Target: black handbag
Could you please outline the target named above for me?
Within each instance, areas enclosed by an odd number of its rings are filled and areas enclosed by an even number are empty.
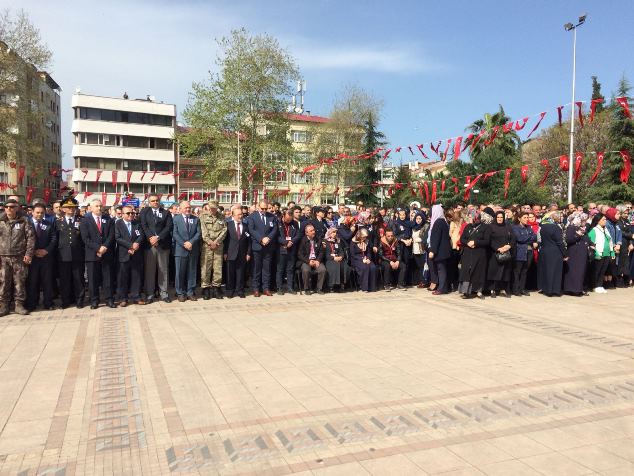
[[[501,264],[511,261],[512,257],[510,251],[507,251],[502,253],[500,252],[496,252],[495,255],[497,262]]]

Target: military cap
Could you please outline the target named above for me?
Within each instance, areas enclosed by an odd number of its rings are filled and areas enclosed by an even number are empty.
[[[61,206],[62,208],[67,207],[78,207],[78,203],[76,199],[75,200],[72,196],[68,196],[70,197],[67,197],[62,201]]]
[[[216,200],[210,200],[208,203],[209,208],[213,208],[218,209],[219,205],[218,201]]]

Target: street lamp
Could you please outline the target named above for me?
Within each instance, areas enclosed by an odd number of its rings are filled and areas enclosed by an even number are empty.
[[[587,15],[584,14],[578,18],[578,24],[566,23],[564,27],[566,31],[573,31],[573,62],[572,85],[571,117],[570,136],[569,160],[568,181],[568,190],[567,197],[568,203],[572,203],[573,197],[573,168],[572,161],[574,154],[574,117],[575,95],[576,65],[576,31],[578,27],[585,23]]]

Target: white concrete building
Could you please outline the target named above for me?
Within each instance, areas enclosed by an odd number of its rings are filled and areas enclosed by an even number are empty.
[[[105,205],[112,205],[130,193],[142,201],[150,193],[158,193],[163,201],[174,201],[176,148],[173,142],[176,122],[176,105],[157,102],[151,97],[140,99],[114,98],[75,93],[72,98],[74,117],[72,128],[74,139],[72,153],[75,165],[72,176],[79,203],[85,203],[94,198],[105,199]]]

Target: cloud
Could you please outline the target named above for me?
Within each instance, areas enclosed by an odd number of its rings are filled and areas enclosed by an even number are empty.
[[[429,58],[418,49],[406,46],[392,47],[327,46],[307,47],[301,46],[292,49],[302,69],[325,70],[355,70],[402,74],[432,72],[443,69],[444,65]]]

